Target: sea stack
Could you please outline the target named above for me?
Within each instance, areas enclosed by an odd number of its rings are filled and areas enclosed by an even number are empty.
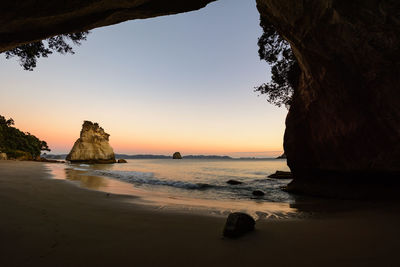
[[[90,121],[84,121],[80,134],[80,138],[76,141],[72,149],[66,158],[70,162],[95,164],[116,163],[115,156],[112,148],[109,143],[109,135],[97,123],[93,123]]]
[[[180,153],[181,152],[175,152],[173,155],[173,159],[182,159],[182,157]]]

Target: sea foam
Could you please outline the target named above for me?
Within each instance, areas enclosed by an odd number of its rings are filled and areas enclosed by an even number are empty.
[[[168,180],[164,180],[155,178],[153,173],[149,172],[126,171],[106,170],[93,170],[94,174],[104,176],[106,176],[118,179],[122,181],[130,183],[143,184],[155,185],[166,186],[174,187],[184,189],[203,189],[211,186],[207,184],[199,184],[180,181]]]

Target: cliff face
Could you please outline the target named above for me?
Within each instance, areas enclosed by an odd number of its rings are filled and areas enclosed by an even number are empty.
[[[72,162],[97,163],[115,163],[115,156],[113,150],[109,144],[109,134],[105,133],[104,129],[100,127],[97,123],[93,123],[89,121],[85,121],[83,125],[81,130],[80,137],[75,143],[71,151],[65,159]]]
[[[185,12],[198,9],[203,7],[214,0],[198,0],[192,1],[172,0],[168,1],[162,0],[75,0],[64,1],[56,0],[51,1],[45,0],[37,0],[33,1],[25,0],[20,1],[10,0],[3,0],[0,5],[0,52],[6,51],[21,44],[35,41],[47,38],[59,34],[84,31],[103,26],[119,23],[127,20],[148,18]]]
[[[269,19],[290,43],[301,67],[302,75],[298,89],[286,120],[286,130],[284,138],[284,146],[288,164],[294,174],[295,180],[288,188],[293,191],[334,196],[344,187],[334,188],[339,184],[356,187],[364,183],[382,183],[393,178],[398,178],[400,171],[400,10],[400,2],[389,0],[354,0],[350,1],[332,0],[310,0],[306,1],[288,0],[257,0],[258,8],[261,14]],[[345,194],[351,195],[355,193],[350,191]]]

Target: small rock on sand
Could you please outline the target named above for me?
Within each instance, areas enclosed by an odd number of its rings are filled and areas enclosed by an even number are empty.
[[[239,212],[236,212],[229,214],[223,232],[223,236],[225,237],[232,238],[236,238],[241,236],[247,233],[248,232],[253,231],[255,226],[255,220],[249,215],[245,213]]]

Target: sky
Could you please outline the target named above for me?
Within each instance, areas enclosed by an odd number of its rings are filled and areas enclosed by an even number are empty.
[[[287,112],[285,107],[279,108],[268,103],[265,96],[259,96],[253,91],[254,87],[270,80],[270,69],[266,62],[258,60],[257,40],[261,33],[255,1],[241,0],[219,0],[198,11],[143,20],[135,20],[92,30],[86,41],[74,48],[76,55],[51,55],[47,58],[39,59],[37,67],[32,71],[24,71],[16,59],[6,60],[4,55],[0,55],[0,114],[14,119],[17,128],[35,135],[48,143],[53,153],[68,153],[77,138],[84,120],[98,122],[110,135],[110,143],[116,153],[139,154],[171,154],[177,150],[184,154],[206,154],[229,155],[235,157],[265,157],[279,155],[282,151],[284,123]]]

